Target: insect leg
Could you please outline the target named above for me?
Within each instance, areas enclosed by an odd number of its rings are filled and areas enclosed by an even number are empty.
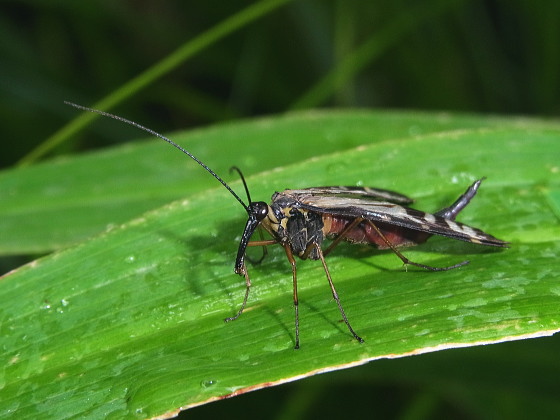
[[[312,243],[317,251],[320,258],[322,262],[333,296],[338,306],[340,312],[346,325],[351,333],[355,339],[361,343],[365,342],[361,337],[357,335],[353,329],[350,324],[340,301],[340,299],[336,290],[329,271],[322,251],[320,247],[317,243]]]
[[[278,243],[278,241],[273,239],[270,239],[268,240],[254,241],[248,242],[247,246],[261,246],[265,247],[269,245],[273,245]]]
[[[224,319],[225,322],[235,321],[242,313],[245,309],[249,294],[250,291],[251,283],[245,264],[243,264],[243,274],[245,278],[246,284],[246,290],[244,298],[241,306],[237,313],[233,316]],[[263,246],[264,250],[267,245],[277,244],[277,240],[263,240],[261,241],[253,241],[248,243],[247,246]]]
[[[326,249],[323,253],[324,256],[328,255],[345,237],[348,232],[349,232],[357,226],[363,221],[366,219],[362,218],[363,217],[358,217],[344,229],[331,243]],[[306,252],[307,254],[307,249]]]
[[[247,255],[246,256],[247,259],[253,264],[260,264],[268,254],[267,247],[268,243],[262,245],[262,251],[263,251],[261,256],[258,260],[254,260]],[[262,242],[265,241],[263,236],[262,229],[259,225],[258,230],[260,241],[258,242]],[[248,246],[258,246],[256,245],[252,245],[251,241],[250,243],[249,241]],[[276,244],[276,241],[272,242]]]
[[[248,298],[251,285],[251,282],[246,269],[245,264],[243,264],[243,273],[245,278],[246,284],[246,290],[244,298],[241,306],[237,313],[232,317],[225,318],[224,321],[227,322],[233,321],[237,319],[241,315],[245,308]]]
[[[469,261],[464,261],[451,266],[445,267],[435,267],[426,265],[419,263],[414,262],[405,257],[387,238],[375,224],[370,220],[366,220],[367,223],[371,225],[371,226],[382,239],[391,250],[402,260],[405,265],[409,264],[415,266],[433,271],[444,271],[453,269],[465,265],[469,263]]]
[[[295,311],[295,344],[294,348],[299,350],[299,312],[298,305],[297,282],[297,275],[296,262],[289,244],[285,243],[287,244],[283,244],[287,257],[292,267],[293,285],[293,299]]]

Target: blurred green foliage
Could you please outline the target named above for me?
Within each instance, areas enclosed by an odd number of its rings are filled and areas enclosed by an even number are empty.
[[[160,131],[207,125],[217,121],[283,112],[296,107],[362,107],[453,110],[506,114],[555,115],[559,112],[560,22],[560,3],[553,1],[512,0],[507,2],[491,1],[431,0],[420,2],[405,0],[347,1],[337,0],[305,0],[288,2],[211,45],[183,65],[127,99],[115,110]],[[0,4],[0,124],[3,140],[0,166],[12,165],[76,115],[76,111],[62,104],[63,99],[91,105],[197,36],[255,2],[241,1],[165,2],[61,1],[7,1]],[[58,149],[56,154],[106,146],[131,137],[129,129],[102,122]]]

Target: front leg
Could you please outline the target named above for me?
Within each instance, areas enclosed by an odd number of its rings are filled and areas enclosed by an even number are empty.
[[[239,317],[245,309],[249,294],[251,285],[251,282],[247,272],[245,264],[243,262],[242,270],[242,274],[244,275],[246,283],[246,290],[244,298],[241,306],[236,315],[224,319],[225,322],[228,322],[233,321],[239,318]]]
[[[223,319],[226,322],[237,320],[244,310],[246,306],[251,286],[251,282],[244,262],[240,274],[244,276],[246,284],[246,289],[244,298],[241,306],[237,313],[234,316]],[[275,244],[278,242],[275,240],[263,240],[259,241],[253,241],[248,243],[247,246],[263,246],[263,248],[269,245]]]

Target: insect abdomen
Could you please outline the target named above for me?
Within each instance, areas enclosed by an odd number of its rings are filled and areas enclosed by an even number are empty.
[[[426,241],[431,235],[425,232],[417,231],[405,228],[395,225],[391,225],[380,222],[376,222],[375,224],[390,243],[397,247],[412,246]],[[344,234],[344,240],[352,243],[363,244],[369,244],[381,249],[389,249],[387,244],[368,222],[364,221]],[[344,231],[355,219],[337,216],[325,215],[323,217],[323,234],[330,239],[334,239]]]

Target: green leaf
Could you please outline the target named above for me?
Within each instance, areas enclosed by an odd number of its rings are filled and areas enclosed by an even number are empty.
[[[185,156],[158,140],[150,142],[137,142],[121,147],[75,157],[63,157],[28,168],[17,168],[0,173],[0,254],[7,255],[47,252],[65,247],[164,204],[217,186],[217,182]],[[389,141],[404,142],[429,133],[476,128],[509,126],[527,129],[545,126],[543,122],[457,115],[402,112],[339,111],[335,112],[309,112],[224,125],[184,133],[170,134],[171,138],[195,154],[227,180],[239,178],[228,174],[229,167],[236,164],[249,175],[366,144]],[[366,185],[380,185],[393,175],[372,170],[382,162],[376,157],[366,163],[358,178],[347,178],[347,183],[354,184],[361,179]],[[326,182],[341,184],[336,165],[329,169],[333,176],[327,180],[322,172],[317,182],[323,186]],[[276,178],[270,189],[281,189],[294,186],[291,179]],[[410,176],[405,176],[399,186],[411,194]],[[300,186],[311,186],[303,176],[294,175]],[[266,201],[271,194],[271,190],[263,190],[260,197]],[[408,170],[412,162],[403,165],[402,170]],[[489,174],[486,169],[475,176]],[[340,164],[353,166],[351,161]]]
[[[377,359],[554,334],[560,327],[560,278],[554,264],[560,252],[558,215],[560,130],[552,124],[530,121],[465,118],[462,130],[442,131],[442,119],[424,114],[424,126],[413,125],[399,114],[356,114],[306,114],[217,127],[211,140],[237,131],[238,136],[234,148],[208,152],[212,145],[203,136],[213,130],[199,131],[196,153],[225,175],[228,163],[250,168],[248,181],[254,199],[266,199],[274,190],[320,185],[368,185],[397,190],[418,199],[414,207],[432,212],[451,203],[476,177],[487,176],[477,197],[458,219],[513,243],[509,249],[497,250],[436,237],[426,244],[403,252],[414,261],[443,267],[469,258],[470,265],[446,272],[427,272],[411,268],[406,272],[393,254],[343,243],[328,259],[329,268],[351,324],[367,342],[359,344],[348,333],[330,293],[321,264],[314,261],[298,261],[301,349],[294,351],[291,271],[281,248],[272,246],[263,264],[248,268],[253,284],[247,308],[238,321],[225,324],[223,319],[236,313],[244,295],[244,280],[233,273],[233,262],[244,221],[243,211],[230,195],[187,159],[181,170],[202,172],[201,176],[168,188],[187,197],[114,227],[88,241],[36,261],[5,276],[0,284],[1,314],[0,344],[5,360],[0,382],[2,389],[0,413],[20,418],[89,416],[113,418],[154,416],[313,374],[358,365]],[[139,155],[120,150],[75,159],[81,163],[98,158],[101,166],[114,152],[125,169]],[[173,154],[159,157],[156,150],[169,148],[161,144],[137,146],[152,153],[147,159],[150,165],[165,166]],[[366,129],[384,121],[400,135],[380,134]],[[23,179],[35,170],[55,171],[59,161],[19,171]],[[238,162],[231,151],[241,144],[256,151]],[[359,137],[358,124],[343,126],[352,117],[372,121]],[[347,129],[348,136],[345,145],[329,145],[331,131],[338,143]],[[319,141],[301,145],[309,137],[322,137],[327,151],[318,147]],[[280,150],[280,167],[268,170],[276,159],[271,149]],[[65,178],[81,178],[79,163]],[[354,147],[367,134],[373,142]],[[142,196],[142,189],[126,190],[133,197]],[[416,130],[429,133],[423,136],[404,134]],[[239,181],[233,181],[232,188],[243,191]],[[155,193],[157,188],[147,185],[146,190]],[[288,155],[298,156],[290,164]]]

